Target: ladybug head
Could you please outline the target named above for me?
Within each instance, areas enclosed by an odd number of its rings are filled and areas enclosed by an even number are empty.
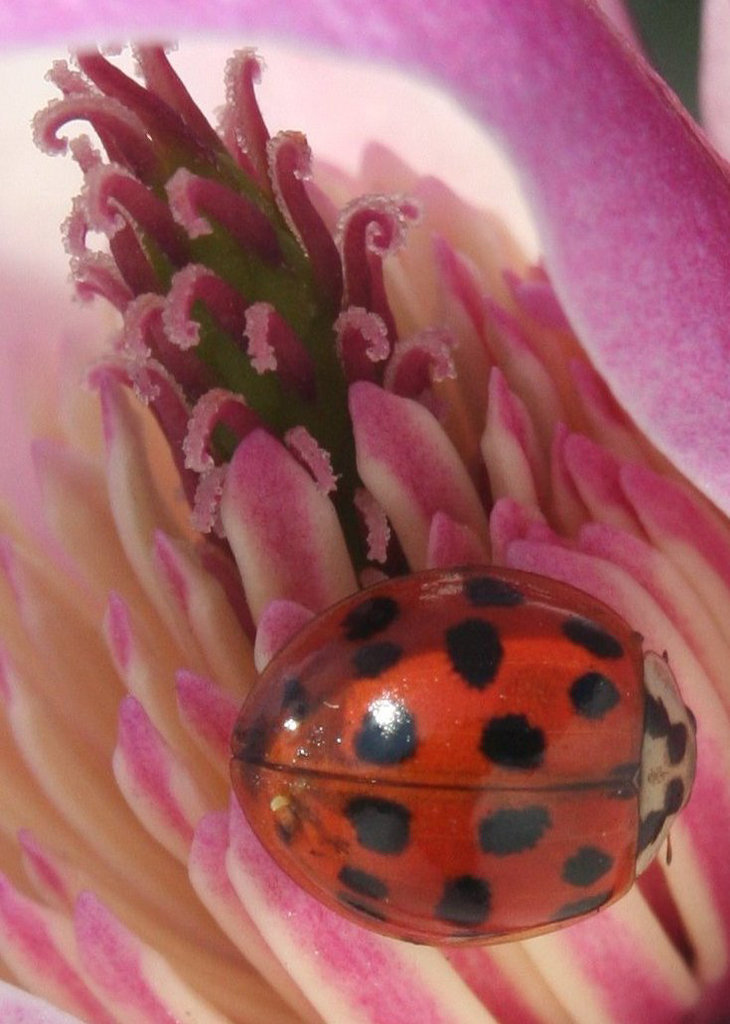
[[[650,863],[663,844],[675,817],[688,800],[694,779],[696,760],[696,726],[694,716],[683,702],[674,677],[666,659],[653,652],[646,652],[644,660],[644,684],[646,692],[646,704],[639,787],[639,809],[640,817],[636,872],[641,873]]]

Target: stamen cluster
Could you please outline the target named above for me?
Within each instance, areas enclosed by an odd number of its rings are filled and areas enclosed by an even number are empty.
[[[450,336],[438,329],[401,339],[385,288],[383,262],[403,246],[409,226],[419,219],[418,204],[402,196],[369,195],[352,202],[338,214],[310,182],[311,155],[304,135],[291,131],[270,137],[253,93],[262,65],[253,50],[240,51],[226,69],[226,100],[216,132],[194,102],[159,46],[140,46],[134,50],[142,85],[97,52],[77,55],[77,70],[59,61],[49,75],[63,95],[38,115],[35,126],[38,142],[49,152],[64,152],[69,144],[58,132],[71,120],[86,120],[95,131],[104,155],[83,135],[69,146],[85,177],[64,230],[77,292],[84,299],[100,295],[118,309],[123,321],[109,356],[91,374],[92,382],[107,374],[131,387],[153,412],[170,444],[197,529],[223,534],[219,505],[229,459],[243,438],[258,428],[274,433],[309,470],[319,487],[332,496],[355,566],[386,557],[382,536],[375,544],[373,502],[358,478],[347,400],[347,386],[363,379],[405,396],[427,400],[433,380],[453,375]],[[91,233],[106,235],[108,252],[90,248]]]

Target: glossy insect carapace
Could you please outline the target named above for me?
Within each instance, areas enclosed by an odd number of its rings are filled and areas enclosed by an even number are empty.
[[[269,664],[243,707],[233,738],[232,779],[238,799],[255,832],[284,870],[309,892],[358,923],[398,938],[426,943],[485,942],[522,938],[580,919],[622,895],[664,842],[670,823],[689,797],[695,765],[695,729],[665,659],[642,648],[641,637],[607,606],[567,584],[495,566],[423,572],[386,581],[359,592],[311,620]]]

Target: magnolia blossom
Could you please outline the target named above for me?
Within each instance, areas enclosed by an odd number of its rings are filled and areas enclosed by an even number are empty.
[[[252,92],[258,64],[248,51],[232,60],[220,128],[229,156],[153,46],[137,53],[148,93],[135,89],[96,53],[52,72],[63,98],[36,122],[40,143],[54,150],[75,116],[91,121],[108,153],[86,140],[73,145],[85,182],[64,229],[78,292],[96,300],[85,326],[69,325],[37,280],[26,286],[33,307],[8,310],[8,329],[25,340],[7,410],[33,405],[40,427],[31,452],[47,524],[36,518],[28,469],[11,449],[15,502],[3,516],[0,592],[0,688],[2,692],[0,950],[7,980],[0,989],[0,1018],[10,1021],[326,1021],[337,1022],[722,1021],[730,1003],[730,897],[726,864],[730,795],[726,625],[730,578],[730,436],[725,332],[728,319],[730,187],[725,166],[638,55],[624,19],[618,35],[592,7],[577,0],[547,0],[531,5],[386,2],[363,14],[358,3],[289,5],[281,12],[240,1],[204,16],[237,29],[300,31],[314,41],[432,71],[499,133],[515,165],[537,226],[543,262],[536,264],[497,219],[375,145],[356,174],[311,163],[303,137],[293,132],[269,141]],[[699,761],[694,795],[673,830],[671,855],[655,863],[626,898],[591,920],[527,942],[444,951],[378,938],[324,910],[281,874],[253,837],[229,792],[229,738],[240,703],[259,669],[301,623],[379,572],[489,561],[564,579],[608,602],[668,658],[698,722]],[[49,31],[78,39],[98,30],[196,27],[202,13],[160,3],[87,12],[52,4],[2,14],[17,40]],[[728,124],[712,82],[721,83],[723,4],[707,8],[715,32],[704,79],[709,124],[720,147]],[[63,328],[54,363],[39,370],[29,334]],[[114,261],[96,253],[98,234],[106,235]]]

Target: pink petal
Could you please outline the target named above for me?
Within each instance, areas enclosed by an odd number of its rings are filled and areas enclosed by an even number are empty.
[[[340,527],[330,500],[324,495],[310,475],[286,450],[280,442],[263,430],[254,430],[239,445],[231,461],[221,507],[226,533],[237,561],[253,616],[257,619],[268,602],[275,597],[295,600],[317,611],[353,592],[357,586]]]
[[[154,538],[154,558],[184,621],[184,627],[196,641],[206,669],[225,688],[240,698],[254,679],[251,643],[243,631],[221,585],[203,566],[200,559],[188,544],[158,531]]]
[[[570,434],[565,438],[562,448],[563,464],[580,498],[586,507],[590,517],[600,522],[609,523],[628,532],[640,533],[639,524],[623,494],[620,483],[621,462],[600,446],[581,434]]]
[[[428,568],[448,568],[461,565],[486,564],[489,560],[489,549],[469,527],[455,521],[445,513],[437,512],[432,519],[429,532],[427,564]]]
[[[481,451],[486,465],[493,501],[507,495],[529,507],[539,509],[538,487],[545,482],[535,478],[545,464],[539,454],[533,423],[522,401],[511,391],[500,369],[494,366],[489,376],[489,399],[487,409],[486,425],[481,441]]]
[[[143,434],[143,421],[137,409],[118,383],[107,377],[98,381],[106,446],[106,475],[109,492],[109,503],[124,552],[148,597],[163,615],[166,611],[166,599],[151,557],[153,538],[156,530],[164,530],[168,535],[177,536],[186,529],[190,510],[180,505],[174,507],[163,498],[163,494],[175,494],[174,475],[166,482],[165,476],[166,456],[163,448],[151,453],[146,445],[151,439]],[[155,459],[155,472],[150,467],[150,457]]]
[[[246,958],[263,976],[277,993],[289,1003],[305,1021],[317,1024],[322,1020],[307,1004],[305,998],[293,982],[289,974],[272,952],[238,898],[226,872],[226,859],[229,841],[228,816],[225,812],[206,815],[197,826],[189,861],[190,880],[199,897],[221,928],[244,954]]]
[[[512,943],[488,948],[469,947],[448,949],[445,954],[452,965],[468,983],[500,1024],[542,1024],[546,1021],[560,1021],[564,1019],[564,1011],[531,959],[523,943]]]
[[[431,1024],[490,1024],[493,1018],[435,949],[394,943],[346,922],[303,892],[280,871],[252,833],[237,805],[231,808],[228,872],[235,891],[276,955],[286,963],[293,978],[328,1024],[352,1020],[368,1024],[412,1024],[416,1021],[427,1021]],[[373,976],[378,978],[378,985],[372,985]]]
[[[266,607],[259,621],[255,645],[255,658],[257,669],[262,671],[274,655],[304,626],[312,619],[313,615],[306,607],[294,601],[288,600],[273,600]]]
[[[22,853],[24,869],[36,888],[47,904],[55,909],[67,911],[73,905],[75,875],[77,874],[75,867],[44,846],[28,829],[23,829],[17,834]]]
[[[641,1024],[648,1021],[678,1021],[685,1018],[699,994],[699,988],[688,968],[684,965],[635,889],[619,903],[592,919],[557,934],[536,939],[531,944],[531,954],[545,973],[552,979],[561,1002],[577,1020],[613,1020],[628,1024]],[[616,985],[617,976],[623,981]]]
[[[53,532],[84,574],[85,580],[98,582],[101,593],[113,586],[128,593],[136,600],[144,600],[127,565],[117,538],[109,510],[103,473],[99,463],[76,449],[48,439],[35,441],[32,448],[33,463],[42,493],[45,514]],[[92,545],[87,542],[92,533],[100,541]]]
[[[81,961],[95,987],[115,1010],[115,1019],[130,1024],[143,1021],[147,1024],[168,1024],[172,1020],[196,1020],[224,1024],[226,1019],[201,999],[179,978],[161,955],[143,943],[122,925],[92,893],[83,893],[76,902],[75,928]]]
[[[199,746],[207,755],[210,761],[221,769],[227,778],[230,755],[230,737],[240,709],[240,703],[209,681],[188,671],[180,671],[176,681],[177,698],[181,720]]]
[[[486,522],[481,502],[458,454],[436,419],[421,404],[388,393],[366,381],[350,387],[350,409],[354,427],[358,469],[362,481],[384,509],[397,533],[409,562],[413,568],[425,568],[431,518],[436,512],[444,512],[457,521],[471,528],[478,537],[486,538]]]
[[[54,1001],[100,1024],[113,1024],[114,1018],[106,1012],[103,1005],[89,989],[81,976],[70,922],[55,912],[35,903],[14,889],[5,877],[0,877],[0,949],[5,960],[24,984]]]
[[[0,1019],[6,1024],[83,1024],[80,1018],[74,1017],[1,980],[0,983]]]
[[[119,739],[113,760],[115,778],[129,804],[151,834],[169,851],[181,860],[186,859],[195,824],[209,808],[196,780],[154,727],[138,702],[132,697],[124,699],[120,709]]]

